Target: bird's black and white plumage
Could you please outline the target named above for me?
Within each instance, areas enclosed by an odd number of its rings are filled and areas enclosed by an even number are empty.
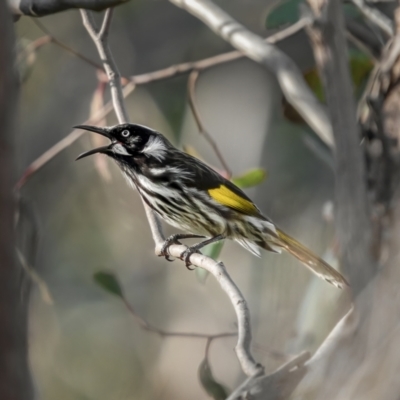
[[[111,139],[110,145],[94,149],[80,155],[78,159],[97,153],[106,154],[115,160],[131,184],[136,187],[144,201],[167,223],[186,232],[190,236],[211,238],[190,248],[185,257],[187,262],[190,254],[211,242],[227,238],[234,240],[256,255],[260,254],[260,247],[269,251],[279,252],[284,249],[293,255],[320,277],[340,288],[347,284],[345,278],[338,272],[304,246],[278,228],[269,218],[265,217],[247,195],[240,189],[201,161],[177,149],[161,134],[145,126],[134,124],[122,124],[111,127],[77,126],[79,128],[98,133]]]

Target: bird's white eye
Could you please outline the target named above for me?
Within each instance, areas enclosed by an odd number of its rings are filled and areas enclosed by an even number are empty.
[[[121,136],[125,138],[129,137],[130,133],[129,130],[124,130],[121,132]]]

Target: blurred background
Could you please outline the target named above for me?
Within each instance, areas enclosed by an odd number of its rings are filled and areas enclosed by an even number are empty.
[[[97,145],[93,134],[87,133],[50,161],[23,186],[21,196],[33,216],[19,233],[21,247],[39,279],[21,294],[30,297],[29,322],[30,363],[40,400],[204,399],[208,397],[197,373],[205,354],[206,340],[175,337],[162,338],[141,328],[120,299],[97,284],[93,275],[99,272],[112,273],[118,280],[129,303],[149,324],[168,331],[211,333],[228,332],[236,329],[236,318],[230,303],[214,279],[186,269],[181,262],[169,263],[154,256],[154,244],[138,193],[131,189],[115,165],[104,157],[74,161],[80,153]],[[204,124],[236,177],[255,167],[268,171],[266,180],[246,191],[273,221],[336,266],[333,250],[333,228],[329,218],[329,205],[332,200],[334,179],[329,155],[314,149],[320,145],[306,126],[284,106],[279,88],[272,75],[249,59],[241,59],[202,71],[196,84],[196,101]],[[315,350],[350,305],[344,293],[318,279],[288,255],[276,255],[264,252],[259,260],[236,244],[226,242],[219,256],[249,303],[254,337],[252,354],[269,372],[303,350]],[[72,126],[83,123],[97,105],[93,95],[100,88],[95,68],[51,42],[37,49],[24,67],[19,116],[19,131],[16,144],[19,175],[44,152],[71,132]],[[141,74],[184,62],[197,60],[231,50],[229,46],[195,18],[165,1],[137,0],[116,8],[110,34],[111,47],[123,77]],[[138,86],[126,101],[131,121],[152,127],[166,135],[176,146],[194,149],[201,158],[221,171],[222,166],[209,144],[199,132],[187,102],[187,74],[182,76]],[[53,36],[90,59],[99,62],[95,47],[84,28],[78,10],[39,19]],[[209,362],[215,379],[232,391],[244,378],[234,352],[235,338],[213,340],[209,353]],[[225,0],[217,2],[232,16],[253,31],[265,37],[279,29],[265,23],[273,2]],[[306,34],[301,32],[277,44],[308,74],[315,67]],[[45,34],[31,18],[23,17],[15,26],[21,48]],[[117,122],[112,112],[105,121],[110,125]],[[28,245],[33,234],[38,237],[37,246]],[[165,234],[174,233],[170,227],[165,227]],[[107,89],[103,99],[110,99]]]

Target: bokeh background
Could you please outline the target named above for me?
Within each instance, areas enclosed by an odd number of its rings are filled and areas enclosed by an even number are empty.
[[[198,369],[205,353],[205,339],[162,338],[141,328],[118,297],[102,289],[93,279],[95,273],[106,270],[117,277],[129,302],[141,316],[154,326],[171,331],[210,333],[233,331],[236,326],[236,318],[230,303],[214,279],[187,270],[181,262],[169,263],[154,256],[154,246],[139,195],[129,187],[117,168],[110,160],[90,158],[75,162],[76,155],[96,145],[92,134],[87,133],[48,163],[24,185],[20,195],[35,217],[19,233],[22,251],[30,254],[29,260],[42,283],[27,283],[22,295],[30,298],[29,319],[30,362],[39,399],[47,400],[204,399],[207,395],[199,380]],[[246,190],[262,211],[288,232],[335,264],[332,225],[328,217],[333,194],[333,176],[328,157],[310,145],[312,134],[306,126],[284,115],[281,91],[270,73],[250,60],[242,59],[202,71],[197,83],[196,98],[201,118],[236,176],[256,167],[267,170],[267,179],[256,187]],[[350,304],[346,295],[315,277],[290,256],[263,253],[260,260],[233,243],[225,243],[220,256],[249,303],[254,336],[253,351],[255,358],[271,371],[303,350],[315,350]],[[23,173],[30,163],[89,117],[94,93],[99,85],[95,68],[50,42],[37,50],[22,85],[19,115],[19,131],[16,144],[19,175]],[[110,43],[122,76],[129,76],[149,72],[182,62],[197,60],[232,49],[196,19],[165,1],[136,0],[116,8],[111,30]],[[199,133],[187,102],[187,75],[139,86],[126,100],[130,121],[150,126],[165,134],[177,147],[190,146],[206,161],[221,170],[221,165],[207,141]],[[39,19],[56,38],[99,63],[95,47],[83,27],[78,10]],[[224,338],[212,342],[209,360],[215,379],[232,390],[244,379],[234,352],[235,338]],[[266,36],[274,32],[265,25],[270,4],[264,1],[223,0],[218,2],[228,13],[258,34]],[[293,58],[304,72],[313,68],[312,53],[305,34],[299,33],[277,45]],[[23,17],[15,26],[20,43],[24,45],[45,35],[30,18]],[[39,243],[28,251],[29,236],[36,232]],[[107,116],[107,124],[115,124],[115,115]],[[165,227],[166,235],[174,231]]]

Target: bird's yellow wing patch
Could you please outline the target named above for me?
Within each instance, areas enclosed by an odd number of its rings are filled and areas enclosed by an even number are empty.
[[[226,206],[248,215],[257,215],[259,212],[255,205],[250,201],[243,197],[237,194],[231,190],[226,186],[222,184],[219,187],[208,190],[209,195],[217,202],[222,205]]]

